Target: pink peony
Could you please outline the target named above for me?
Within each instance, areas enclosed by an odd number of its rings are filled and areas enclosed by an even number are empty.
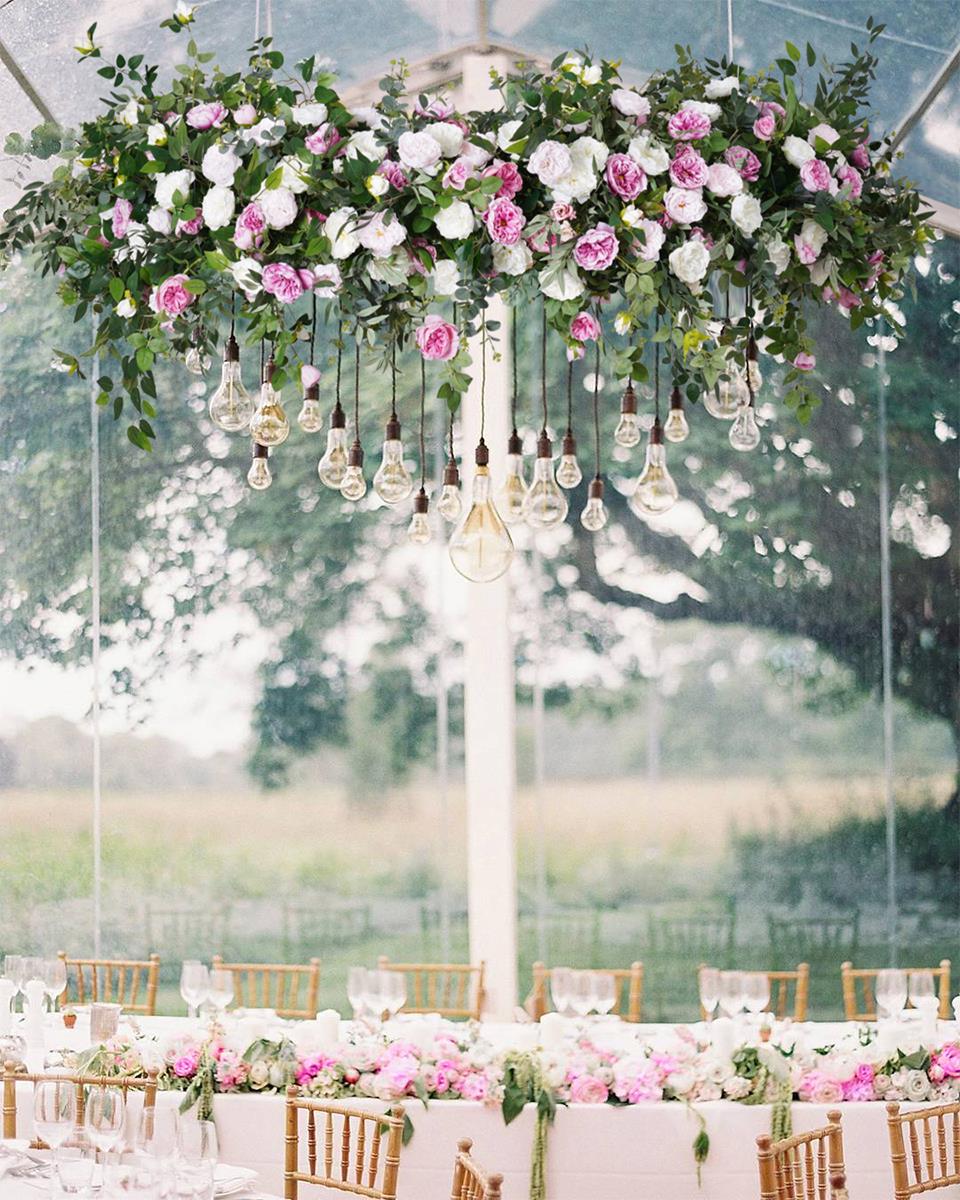
[[[800,175],[801,181],[806,189],[811,192],[826,191],[830,189],[831,178],[829,168],[823,160],[816,158],[811,158],[800,167]]]
[[[306,148],[316,155],[322,155],[327,153],[341,141],[340,134],[336,127],[330,123],[324,123],[304,139]]]
[[[759,139],[765,141],[769,141],[773,136],[776,129],[776,119],[771,115],[762,115],[757,117],[753,125],[753,133]]]
[[[199,212],[196,216],[188,220],[178,220],[175,230],[176,234],[194,236],[203,228],[203,217]]]
[[[115,201],[112,217],[112,231],[115,238],[125,238],[128,230],[133,209],[133,205],[129,200],[120,198]]]
[[[569,1091],[570,1102],[584,1104],[601,1104],[606,1103],[609,1093],[608,1088],[598,1079],[589,1075],[580,1075],[572,1081]]]
[[[874,1084],[874,1072],[871,1065],[866,1063],[860,1065],[851,1079],[845,1081],[841,1084],[843,1100],[846,1102],[853,1101],[868,1102],[876,1099]]]
[[[493,199],[482,215],[491,239],[499,244],[509,246],[516,245],[520,239],[526,220],[522,210],[512,201],[504,196]]]
[[[786,116],[786,111],[784,107],[776,102],[767,100],[761,103],[759,109],[761,116],[773,116],[779,125]]]
[[[626,154],[619,153],[608,156],[605,172],[605,179],[608,186],[615,195],[626,200],[634,200],[647,187],[647,177],[645,172],[633,158]]]
[[[267,227],[265,215],[260,205],[255,201],[248,204],[240,213],[236,221],[233,239],[238,248],[244,250],[259,248],[262,242]]]
[[[556,222],[572,221],[576,214],[576,210],[572,204],[565,202],[556,202],[551,206],[550,213],[551,219]]]
[[[858,168],[863,171],[869,170],[871,163],[868,148],[868,144],[865,140],[853,150],[850,155],[850,161]]]
[[[495,160],[481,172],[483,177],[498,176],[502,181],[500,189],[495,193],[496,197],[505,197],[512,200],[521,190],[524,185],[520,171],[512,161]]]
[[[220,101],[212,101],[198,104],[187,111],[184,119],[191,128],[201,131],[220,126],[226,118],[228,111]]]
[[[598,340],[601,333],[601,327],[599,322],[593,314],[585,310],[578,313],[570,322],[570,336],[581,342]]]
[[[389,159],[384,159],[380,164],[376,173],[383,175],[395,189],[401,190],[407,187],[409,182],[408,177],[399,163]]]
[[[738,145],[728,147],[724,154],[725,162],[737,170],[746,182],[755,182],[759,176],[761,164],[759,158],[751,151],[745,147]]]
[[[863,188],[863,181],[859,171],[855,167],[845,164],[837,170],[837,178],[840,183],[849,187],[849,194],[852,199],[857,199],[861,196]]]
[[[415,339],[424,359],[432,361],[449,361],[455,357],[459,349],[459,333],[455,326],[445,321],[437,314],[429,314],[421,325],[415,331]]]
[[[155,312],[162,312],[172,316],[178,316],[195,301],[193,294],[187,290],[186,285],[188,278],[187,274],[180,273],[169,277],[155,288],[151,296],[151,306]]]
[[[619,250],[619,242],[611,226],[601,221],[592,229],[583,234],[577,241],[574,247],[573,256],[577,264],[585,270],[598,271],[607,269],[614,261]]]
[[[458,1083],[458,1090],[464,1100],[481,1101],[486,1099],[489,1089],[489,1081],[483,1073],[474,1071],[463,1076]]]
[[[725,163],[715,163],[710,166],[708,171],[707,186],[708,190],[715,195],[722,197],[727,197],[740,194],[743,190],[743,179],[736,169]]]
[[[173,1070],[175,1075],[180,1078],[188,1078],[194,1074],[198,1065],[198,1055],[194,1052],[192,1053],[186,1053],[177,1058],[173,1064]]]
[[[257,121],[257,111],[253,104],[247,102],[239,106],[232,113],[233,118],[237,125],[246,127],[251,126]]]
[[[690,141],[699,140],[709,135],[711,131],[711,122],[708,116],[696,111],[687,109],[682,109],[670,117],[667,126],[670,136],[679,141]]]
[[[475,175],[475,166],[468,158],[460,156],[450,165],[444,175],[442,181],[444,187],[459,191],[462,191],[467,181]]]
[[[949,1044],[942,1047],[934,1056],[935,1063],[945,1077],[954,1078],[960,1078],[960,1045],[954,1044]]]
[[[706,162],[703,158],[692,146],[684,145],[678,151],[670,165],[669,172],[672,182],[679,187],[693,189],[702,187],[706,184],[708,176],[708,170]]]
[[[443,98],[434,98],[424,105],[418,99],[414,106],[414,112],[418,115],[431,117],[439,121],[444,120],[454,114],[454,106]]]
[[[793,366],[800,371],[809,371],[814,369],[816,365],[816,356],[805,352],[799,352],[793,361]]]
[[[284,262],[267,264],[262,271],[262,286],[264,291],[276,297],[281,303],[288,304],[297,300],[305,290],[303,281],[299,272],[293,267]],[[310,280],[312,286],[312,274]]]

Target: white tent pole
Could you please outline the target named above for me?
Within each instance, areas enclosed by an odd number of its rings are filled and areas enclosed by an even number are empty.
[[[90,392],[91,486],[91,654],[92,676],[91,700],[92,742],[92,803],[93,807],[92,830],[93,864],[93,943],[94,957],[101,957],[102,891],[102,856],[101,730],[100,725],[101,695],[101,598],[100,575],[101,566],[100,547],[100,471],[99,408],[97,404],[99,367],[99,355],[94,355],[91,367]],[[94,321],[94,338],[96,335],[96,321]]]

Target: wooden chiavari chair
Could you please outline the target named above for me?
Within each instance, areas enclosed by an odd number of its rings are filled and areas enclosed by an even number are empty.
[[[849,1021],[871,1022],[877,1020],[877,1007],[875,993],[876,978],[881,968],[857,969],[848,961],[840,965],[845,1017]],[[926,972],[933,975],[939,1000],[939,1016],[943,1021],[951,1018],[951,961],[943,958],[937,968],[923,967],[903,968],[906,973]]]
[[[287,1089],[286,1114],[284,1188],[285,1200],[297,1200],[299,1183],[319,1185],[331,1190],[377,1200],[396,1200],[398,1174],[404,1123],[404,1109],[396,1105],[388,1115],[366,1112],[327,1102],[302,1097],[295,1085]],[[301,1113],[306,1113],[307,1171],[300,1170]]]
[[[234,979],[234,999],[237,1006],[251,1008],[271,1008],[281,1017],[295,1019],[313,1019],[317,1012],[320,970],[320,959],[311,958],[308,965],[239,963],[224,962],[220,955],[214,955],[211,968],[230,971]],[[301,1000],[301,989],[306,993]]]
[[[150,1070],[145,1077],[111,1076],[97,1076],[72,1073],[30,1073],[20,1070],[19,1064],[8,1062],[3,1066],[2,1079],[2,1135],[4,1139],[15,1139],[17,1135],[17,1110],[16,1089],[19,1084],[61,1083],[75,1087],[77,1099],[77,1122],[82,1125],[87,1090],[93,1088],[120,1088],[126,1095],[130,1090],[144,1091],[144,1109],[154,1109],[157,1090],[157,1070]],[[34,1148],[46,1148],[43,1144],[34,1139]]]
[[[121,1004],[128,1012],[151,1016],[155,1015],[160,959],[158,954],[151,954],[147,960],[132,960],[69,958],[63,950],[57,955],[64,964],[67,972],[67,983],[59,998],[61,1003],[74,1002],[78,1004],[104,1002]],[[141,988],[144,994],[141,1001]]]
[[[377,969],[402,973],[407,981],[406,1001],[401,1010],[406,1013],[437,1014],[449,1019],[480,1019],[484,998],[484,962],[478,965],[462,964],[434,964],[394,963],[385,957],[379,957]]]
[[[616,984],[616,1000],[612,1012],[626,1022],[637,1023],[641,1021],[643,988],[643,963],[634,961],[629,968],[595,968],[597,973],[613,976]],[[532,1016],[538,1020],[551,1009],[549,986],[554,968],[548,967],[537,961],[533,966]]]
[[[471,1139],[461,1139],[458,1143],[458,1150],[455,1161],[451,1200],[501,1200],[501,1190],[503,1179],[501,1174],[487,1175],[471,1156],[472,1143]]]
[[[779,1020],[789,1017],[796,1021],[806,1021],[809,996],[810,967],[808,963],[799,963],[795,970],[775,970],[756,972],[743,972],[743,974],[757,974],[767,976],[770,988],[770,999],[764,1011],[774,1014]],[[710,969],[707,964],[701,964],[698,968],[698,982],[701,971]],[[708,1015],[701,1006],[701,1018],[705,1020]],[[790,998],[791,989],[793,993],[792,1006]]]
[[[840,1191],[845,1175],[844,1153],[840,1110],[831,1110],[827,1114],[829,1124],[811,1131],[775,1141],[767,1134],[756,1138],[761,1200],[842,1200],[846,1193]]]
[[[909,1113],[900,1113],[899,1103],[887,1104],[889,1138],[895,1200],[907,1200],[911,1197],[960,1184],[960,1101],[932,1108],[928,1107]]]

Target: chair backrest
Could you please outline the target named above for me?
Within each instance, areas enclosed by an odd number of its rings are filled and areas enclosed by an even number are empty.
[[[900,1106],[894,1102],[887,1105],[889,1138],[895,1200],[906,1200],[910,1197],[960,1184],[960,1102],[900,1114]],[[909,1157],[906,1149],[909,1142]]]
[[[285,902],[283,908],[283,940],[286,953],[291,955],[322,950],[324,946],[344,945],[369,938],[373,930],[370,904],[332,905],[319,899],[311,904]]]
[[[577,969],[600,969],[599,949],[601,940],[601,914],[599,910],[557,910],[538,915],[521,913],[518,923],[518,936],[521,949],[521,958],[525,957],[563,963]]]
[[[159,954],[151,954],[147,960],[119,960],[70,958],[63,950],[57,956],[66,965],[67,983],[60,997],[61,1004],[73,1001],[79,1004],[94,1002],[120,1003],[128,1012],[154,1016],[160,965]]]
[[[736,920],[734,911],[726,914],[697,913],[681,916],[657,916],[650,914],[648,918],[647,946],[652,953],[668,955],[672,958],[684,958],[695,962],[707,958],[725,963],[729,961],[734,949]]]
[[[458,1150],[455,1161],[451,1200],[501,1200],[501,1191],[503,1179],[501,1174],[487,1175],[471,1156],[472,1143],[471,1139],[461,1139],[458,1143]]]
[[[54,1083],[61,1082],[76,1088],[78,1124],[82,1124],[86,1093],[89,1088],[119,1088],[126,1093],[131,1090],[144,1091],[144,1109],[152,1109],[155,1105],[157,1089],[157,1070],[150,1070],[145,1077],[111,1076],[96,1076],[71,1073],[28,1073],[19,1069],[19,1064],[8,1062],[3,1065],[2,1077],[2,1135],[4,1139],[15,1139],[17,1135],[17,1113],[16,1090],[18,1084]],[[37,1146],[43,1145],[34,1139]]]
[[[844,1153],[840,1110],[832,1110],[827,1113],[828,1122],[826,1126],[776,1141],[766,1134],[756,1138],[761,1200],[841,1200],[835,1181],[843,1179],[845,1174]]]
[[[285,1200],[297,1200],[299,1182],[308,1183],[344,1193],[380,1200],[396,1200],[398,1174],[404,1123],[404,1109],[398,1105],[387,1115],[347,1108],[335,1103],[303,1098],[294,1085],[287,1089],[286,1110],[284,1189]],[[306,1170],[301,1170],[301,1123],[306,1123]]]
[[[144,921],[147,944],[158,949],[164,958],[181,961],[192,958],[204,961],[218,948],[229,944],[229,929],[232,908],[229,904],[165,905],[158,906],[147,900],[144,907]]]
[[[272,1008],[280,1017],[298,1019],[313,1019],[317,1012],[320,970],[320,959],[312,958],[308,965],[240,963],[224,962],[220,954],[212,958],[212,968],[230,971],[234,979],[234,999],[237,1006],[251,1008]]]
[[[810,970],[808,963],[799,963],[795,970],[777,970],[743,973],[763,975],[767,977],[770,989],[770,999],[764,1011],[772,1013],[780,1019],[790,1017],[797,1021],[805,1021],[808,1007]],[[701,971],[710,969],[707,964],[701,964],[698,968],[698,983]],[[701,1018],[706,1019],[708,1013],[701,1007]]]
[[[822,959],[853,958],[857,953],[859,934],[859,910],[842,915],[811,917],[783,917],[768,915],[768,933],[771,949],[780,959],[818,962]]]
[[[480,1019],[484,1000],[484,977],[485,965],[449,964],[392,963],[387,957],[379,957],[378,969],[403,973],[406,981],[406,1000],[402,1011],[409,1013],[437,1013],[449,1019]]]
[[[616,983],[616,1001],[612,1012],[627,1022],[636,1023],[641,1020],[643,987],[643,963],[634,961],[629,968],[596,968],[597,973],[612,975]],[[553,971],[558,968],[548,967],[537,961],[533,966],[532,1015],[536,1021],[552,1008],[549,986]]]
[[[845,1016],[847,1021],[875,1021],[877,1017],[877,1007],[875,993],[876,978],[881,968],[854,968],[851,962],[844,962],[841,967],[841,976]],[[932,974],[935,980],[939,999],[939,1016],[943,1021],[951,1018],[951,984],[950,973],[951,963],[949,959],[942,959],[938,967],[924,967],[904,968],[906,973],[924,971]]]

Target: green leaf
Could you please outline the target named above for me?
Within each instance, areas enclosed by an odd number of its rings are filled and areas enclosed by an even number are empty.
[[[791,41],[786,41],[785,46],[788,54],[794,62],[799,62],[801,55],[799,50]]]
[[[127,429],[127,435],[129,440],[137,447],[148,452],[152,452],[152,446],[150,440],[144,432],[136,425],[130,425]]]
[[[109,286],[109,292],[114,301],[119,303],[123,298],[125,289],[123,280],[117,277],[113,277],[110,281]]]
[[[154,353],[144,346],[136,351],[136,362],[139,369],[145,372],[152,368],[154,360]]]

